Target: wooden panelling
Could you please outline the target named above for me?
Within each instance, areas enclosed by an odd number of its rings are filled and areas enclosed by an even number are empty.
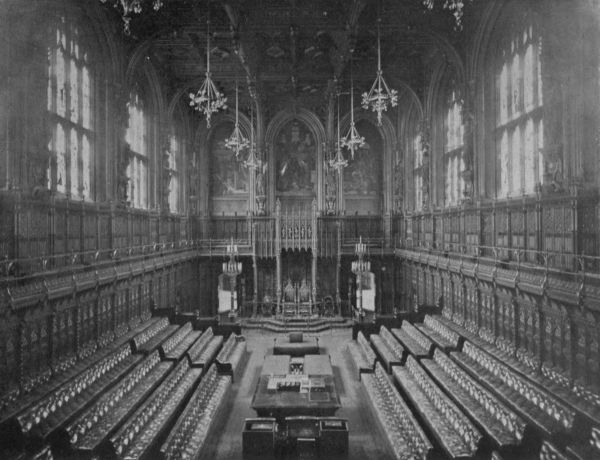
[[[478,205],[468,204],[461,208],[456,208],[423,212],[404,216],[405,225],[394,228],[407,228],[405,239],[393,234],[393,240],[401,241],[401,246],[407,248],[415,247],[432,248],[449,252],[496,257],[505,261],[519,260],[537,264],[545,263],[542,253],[550,253],[547,262],[549,266],[565,270],[577,270],[574,254],[583,253],[589,256],[598,255],[598,234],[599,222],[597,198],[593,191],[586,194],[579,193],[574,195],[564,194],[534,196],[521,199],[487,203]]]
[[[431,288],[425,274],[431,271],[441,271],[444,301],[442,314],[468,332],[475,339],[497,350],[513,362],[532,372],[538,372],[555,382],[564,382],[568,386],[576,386],[582,395],[596,390],[600,375],[600,336],[598,325],[600,318],[600,303],[596,295],[598,281],[596,277],[586,277],[559,270],[548,271],[545,267],[528,266],[526,270],[515,262],[508,264],[497,259],[450,256],[447,263],[441,265],[437,257],[426,252],[414,250],[397,250],[406,276],[399,279],[408,285],[400,286],[401,290],[413,289],[425,298],[424,287]]]

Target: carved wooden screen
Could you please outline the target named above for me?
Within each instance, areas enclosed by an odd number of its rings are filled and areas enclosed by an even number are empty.
[[[480,287],[481,317],[481,329],[486,331],[486,335],[489,336],[494,337],[496,332],[495,320],[496,312],[495,297],[493,291],[493,286],[487,283],[481,283]]]

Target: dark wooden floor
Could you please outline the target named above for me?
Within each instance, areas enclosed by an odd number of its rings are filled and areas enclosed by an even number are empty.
[[[349,438],[349,452],[348,459],[356,460],[371,459],[385,460],[394,458],[390,448],[371,407],[361,382],[358,381],[346,354],[346,345],[351,339],[351,329],[334,330],[317,334],[321,352],[330,355],[335,374],[338,393],[340,394],[342,407],[336,415],[348,419],[350,433]],[[217,460],[242,459],[242,425],[245,418],[256,416],[250,405],[265,354],[272,353],[273,339],[280,334],[254,330],[244,330],[244,334],[247,340],[248,362],[242,378],[233,385],[223,416],[217,423],[210,445],[206,446],[206,458]]]

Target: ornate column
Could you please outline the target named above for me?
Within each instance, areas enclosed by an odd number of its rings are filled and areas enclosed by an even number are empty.
[[[476,165],[474,159],[474,128],[475,114],[474,105],[476,96],[475,89],[475,81],[471,80],[468,84],[467,93],[463,99],[462,110],[462,117],[464,128],[463,141],[464,149],[463,153],[464,167],[463,171],[461,171],[461,175],[464,182],[464,188],[462,191],[462,202],[471,203],[475,195],[474,185],[475,169]]]
[[[127,168],[131,159],[132,155],[129,144],[125,140],[129,117],[127,107],[129,96],[126,88],[114,85],[115,95],[112,101],[115,115],[114,119],[115,123],[115,141],[117,153],[114,166],[116,180],[115,187],[112,197],[115,202],[124,207],[128,201],[128,185]]]
[[[312,301],[315,302],[316,300],[317,288],[317,265],[318,249],[317,228],[318,218],[317,203],[316,199],[313,199],[312,206],[312,211],[311,234],[312,240],[312,264],[311,273],[312,277],[311,281],[312,285]]]
[[[191,153],[191,164],[187,164],[188,184],[188,215],[197,215],[199,210],[199,204],[198,200],[199,186],[198,155],[196,147],[190,141],[187,151]]]
[[[169,135],[167,130],[163,129],[159,136],[161,136],[159,144],[161,147],[161,165],[160,178],[161,182],[160,195],[160,204],[161,214],[168,214],[170,211],[169,194],[170,196],[170,183],[172,174],[170,168],[170,157],[172,153],[170,149]]]
[[[341,298],[340,294],[341,272],[341,224],[338,218],[336,223],[337,239],[337,254],[336,261],[337,259],[336,270],[336,303],[338,310],[338,315],[342,316],[341,315]]]
[[[421,138],[422,160],[422,164],[421,168],[422,172],[422,207],[423,211],[428,210],[431,202],[430,193],[430,128],[427,120],[422,120],[421,127]]]
[[[253,273],[253,317],[256,313],[256,311],[258,300],[258,268],[257,264],[256,243],[256,221],[252,225],[252,251]]]
[[[325,199],[325,209],[327,214],[332,214],[339,213],[341,209],[341,196],[339,193],[339,180],[336,180],[336,172],[334,168],[330,166],[330,160],[332,159],[335,148],[334,120],[335,118],[335,99],[337,92],[337,79],[328,80],[327,99],[326,142],[324,146],[324,179],[325,185],[324,189]],[[340,199],[336,199],[338,196]]]
[[[275,206],[275,244],[276,266],[276,292],[277,300],[276,298],[277,310],[279,311],[280,304],[282,292],[282,288],[281,273],[282,269],[281,258],[281,204],[279,200],[277,200]]]

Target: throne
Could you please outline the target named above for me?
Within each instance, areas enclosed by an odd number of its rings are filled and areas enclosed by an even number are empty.
[[[310,288],[306,282],[306,279],[303,279],[302,283],[298,291],[298,315],[303,316],[312,316],[312,305],[311,292]]]
[[[296,290],[292,284],[291,279],[288,278],[287,284],[285,286],[283,291],[282,306],[282,314],[285,316],[295,316],[297,313]]]

